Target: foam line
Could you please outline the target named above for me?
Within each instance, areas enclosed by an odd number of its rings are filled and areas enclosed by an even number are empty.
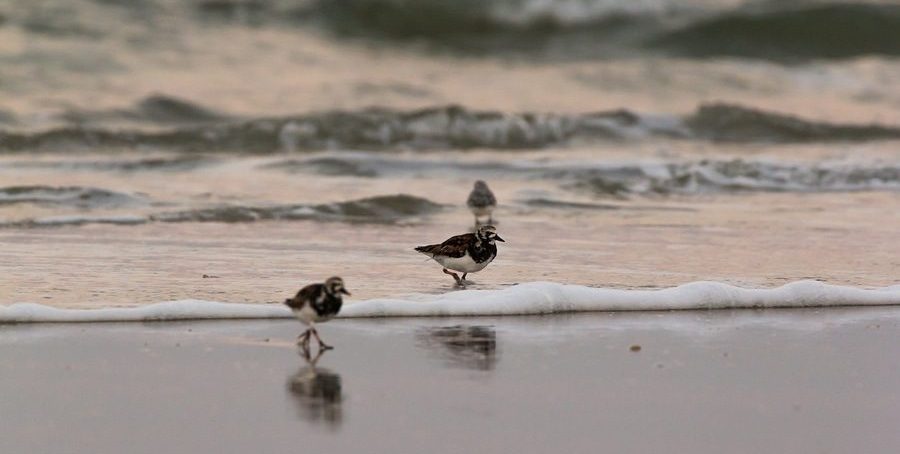
[[[441,295],[417,295],[400,298],[387,298],[347,303],[339,316],[348,318],[528,315],[579,312],[685,310],[756,308],[786,308],[900,305],[900,285],[879,289],[865,289],[831,285],[815,281],[800,281],[770,289],[749,289],[716,282],[697,282],[660,290],[630,290],[599,288],[544,282],[525,283],[499,290],[469,290],[452,292]],[[292,317],[289,309],[278,304],[241,304],[194,300],[182,300],[152,304],[134,308],[62,309],[33,303],[20,303],[0,307],[0,323],[144,321],[215,319],[259,319]]]

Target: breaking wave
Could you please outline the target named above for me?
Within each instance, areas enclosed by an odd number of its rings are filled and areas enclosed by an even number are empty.
[[[455,175],[468,178],[490,179],[496,177],[507,177],[551,180],[563,186],[587,189],[599,195],[724,193],[757,191],[798,192],[884,190],[900,190],[900,166],[893,163],[859,164],[833,163],[797,164],[739,159],[677,162],[611,164],[601,162],[574,162],[557,161],[552,163],[521,160],[513,162],[505,161],[463,162],[451,159],[427,159],[407,158],[371,153],[329,153],[305,158],[292,158],[265,164],[265,168],[294,173],[301,172],[328,175],[367,177],[425,177]],[[575,202],[562,202],[538,198],[529,200],[525,203],[533,207],[562,207],[592,209],[614,209],[609,205]]]
[[[748,161],[737,159],[725,161],[702,161],[689,163],[629,165],[575,171],[576,187],[588,189],[600,195],[651,194],[687,194],[761,191],[792,192],[852,191],[869,190],[900,190],[900,166],[892,165],[865,167],[845,165],[796,165]]]
[[[159,131],[126,130],[68,126],[37,133],[0,131],[0,151],[145,148],[176,151],[271,153],[281,151],[352,149],[531,149],[602,140],[621,140],[657,137],[748,143],[765,142],[784,143],[826,141],[858,141],[900,139],[900,126],[834,124],[807,120],[792,116],[726,104],[703,105],[694,113],[683,118],[647,115],[621,110],[575,115],[540,113],[511,113],[469,110],[456,105],[411,111],[376,109],[351,112],[335,111],[278,118],[230,121],[207,125],[188,126]]]
[[[831,285],[816,281],[798,281],[777,288],[765,289],[747,289],[716,282],[694,282],[676,287],[657,290],[628,290],[588,287],[545,282],[535,282],[515,285],[502,290],[467,290],[438,295],[419,295],[402,298],[388,298],[348,303],[339,316],[345,318],[531,315],[607,311],[652,311],[769,308],[796,308],[854,306],[900,306],[900,286],[872,290]],[[160,303],[134,308],[110,308],[90,310],[62,309],[29,303],[0,306],[0,323],[138,321],[209,319],[293,318],[287,307],[277,304],[234,304],[189,300]]]

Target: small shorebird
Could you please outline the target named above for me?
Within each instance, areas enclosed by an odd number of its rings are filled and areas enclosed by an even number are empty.
[[[443,272],[452,276],[459,286],[464,286],[465,279],[467,274],[477,272],[485,268],[497,256],[497,248],[495,241],[506,242],[497,235],[495,227],[491,225],[484,225],[477,228],[476,232],[454,236],[440,244],[420,246],[414,249],[419,252],[429,256],[444,267]],[[462,278],[448,270],[463,272]]]
[[[290,308],[298,319],[309,328],[298,337],[298,344],[307,351],[311,334],[318,342],[321,350],[334,348],[322,342],[315,327],[315,323],[327,321],[337,315],[343,305],[342,294],[351,295],[344,287],[343,280],[339,277],[331,277],[324,283],[311,284],[304,287],[292,298],[285,300],[285,304]]]
[[[495,196],[484,181],[480,180],[475,182],[474,187],[467,200],[467,205],[475,217],[475,222],[476,226],[480,225],[480,218],[488,216],[487,224],[493,224],[492,213],[496,207],[497,203]]]

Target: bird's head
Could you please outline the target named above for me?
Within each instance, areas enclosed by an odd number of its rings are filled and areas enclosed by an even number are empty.
[[[324,285],[326,293],[330,295],[336,295],[341,294],[351,295],[351,293],[344,288],[344,283],[341,277],[335,277],[328,278]]]
[[[496,232],[496,228],[492,225],[481,225],[476,231],[476,237],[480,240],[492,244],[496,241],[505,242],[502,238],[498,236]]]
[[[481,180],[477,180],[474,184],[474,189],[479,191],[488,190],[488,187],[485,181]]]

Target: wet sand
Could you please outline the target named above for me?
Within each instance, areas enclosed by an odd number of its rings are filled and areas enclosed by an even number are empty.
[[[0,453],[91,453],[288,452],[625,452],[755,453],[762,452],[896,452],[900,447],[896,423],[900,417],[900,358],[896,354],[900,314],[895,307],[866,309],[731,311],[453,319],[337,320],[321,327],[322,336],[338,348],[320,358],[314,370],[299,355],[292,341],[301,328],[293,321],[59,325],[0,325]]]

